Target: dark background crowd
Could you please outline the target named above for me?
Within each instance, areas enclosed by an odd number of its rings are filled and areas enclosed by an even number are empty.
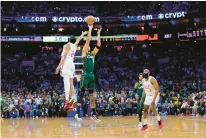
[[[96,59],[96,65],[95,69],[97,90],[95,94],[98,113],[105,116],[112,115],[132,115],[138,113],[137,104],[138,97],[133,87],[138,80],[138,74],[142,72],[144,68],[149,68],[152,76],[153,76],[158,80],[160,87],[160,100],[158,104],[158,111],[163,115],[184,113],[185,114],[196,114],[205,115],[206,99],[206,72],[206,58],[203,50],[205,45],[201,46],[202,42],[193,43],[189,42],[180,46],[174,45],[170,45],[152,44],[145,47],[137,45],[133,48],[124,46],[119,50],[111,46],[106,47],[104,45]],[[24,117],[29,116],[33,117],[42,116],[66,116],[66,114],[63,110],[64,98],[63,85],[62,78],[54,74],[55,69],[60,59],[60,52],[58,48],[52,50],[48,50],[38,47],[36,52],[33,50],[25,51],[21,50],[17,51],[14,46],[8,44],[3,48],[2,59],[2,76],[1,81],[2,95],[1,99],[2,105],[2,115],[5,117],[11,117],[15,111],[17,116]],[[83,109],[85,115],[90,114],[89,109],[88,95],[85,93]],[[77,51],[75,60],[76,64],[82,60],[77,56],[81,55],[81,51]],[[74,86],[78,85],[77,79],[75,79]]]
[[[100,17],[100,22],[94,24],[94,29],[102,27],[102,36],[116,36],[126,34],[148,34],[152,39],[154,34],[158,34],[158,41],[145,41],[137,42],[135,37],[134,39],[120,40],[102,39],[102,47],[95,60],[96,90],[95,94],[98,113],[103,116],[124,115],[134,115],[138,113],[137,103],[138,97],[134,89],[134,85],[138,80],[138,74],[147,68],[151,71],[151,75],[157,79],[160,87],[160,100],[157,106],[158,112],[162,115],[176,115],[180,114],[191,115],[206,115],[206,55],[205,40],[196,40],[192,38],[182,41],[177,36],[177,34],[201,29],[205,30],[205,7],[203,2],[127,2],[94,2],[57,2],[8,2],[2,3],[1,9],[2,25],[1,32],[2,36],[42,36],[59,35],[67,36],[72,34],[77,36],[80,35],[82,30],[87,31],[88,27],[86,23],[54,23],[50,22],[40,23],[19,23],[15,21],[16,17],[21,17],[44,16],[48,17],[57,16],[83,16],[92,15]],[[15,117],[44,117],[67,116],[63,110],[64,100],[64,91],[62,78],[54,74],[55,70],[60,59],[63,43],[23,42],[1,42],[2,53],[1,58],[1,115],[6,118]],[[155,20],[139,22],[124,22],[120,20],[124,17],[130,18],[134,16],[172,12],[179,12],[182,11],[187,12],[186,18],[180,19],[171,19],[159,21]],[[88,96],[86,92],[83,99],[84,103],[82,107],[85,117],[90,115]],[[82,68],[81,51],[77,50],[75,57],[76,69],[81,70]],[[165,41],[164,34],[168,34],[172,35],[170,40]],[[78,91],[78,83],[79,78],[74,78],[75,87]],[[94,47],[97,43],[92,41],[90,47]],[[92,31],[92,36],[96,36],[96,31]],[[11,22],[8,18],[12,18]]]
[[[157,2],[153,1],[143,2],[126,2],[128,3],[122,2],[118,2],[118,3],[110,1],[94,2],[70,2],[68,1],[67,3],[59,1],[49,2],[27,2],[23,1],[25,2],[11,2],[3,3],[2,14],[4,16],[10,17],[13,16],[57,16],[55,15],[62,16],[76,16],[80,15],[82,16],[86,16],[89,14],[94,14],[97,16],[113,17],[118,16],[125,16],[137,14],[151,14],[158,13],[162,11],[168,12],[178,10],[187,12],[195,9],[196,11],[196,7],[202,3],[200,2],[195,2],[197,1],[191,2],[174,1],[168,2],[170,1],[160,2],[162,1]]]

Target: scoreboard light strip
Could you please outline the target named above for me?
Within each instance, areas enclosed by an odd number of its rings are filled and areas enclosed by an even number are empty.
[[[67,36],[43,36],[43,42],[68,42],[69,37]]]
[[[68,39],[71,37],[67,36],[43,36],[43,42],[68,42]],[[136,39],[136,35],[123,35],[121,36],[102,36],[99,38],[104,39],[109,39],[107,40],[112,39],[114,40],[112,41],[123,40],[130,40],[131,38],[132,41],[132,37],[135,41]],[[91,40],[97,40],[98,37],[96,36],[92,36]],[[87,37],[83,37],[83,40],[86,40]],[[77,38],[80,36],[74,36]],[[130,39],[128,39],[129,37]]]

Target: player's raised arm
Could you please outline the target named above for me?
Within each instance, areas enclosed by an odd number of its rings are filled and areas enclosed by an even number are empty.
[[[97,45],[92,52],[93,55],[95,56],[98,52],[101,47],[101,40],[100,35],[102,28],[100,28],[99,30],[98,28],[97,34],[97,38],[98,36],[97,41]]]
[[[151,84],[154,86],[155,90],[155,95],[153,101],[153,103],[158,95],[159,91],[159,86],[157,81],[154,77],[152,80],[151,78]]]
[[[63,50],[64,51],[59,64],[57,68],[56,67],[56,72],[54,73],[58,74],[61,67],[64,63],[67,55],[68,54],[70,49],[70,45],[69,44],[65,44],[67,45],[64,45]]]
[[[91,34],[93,26],[94,25],[89,25],[89,31],[87,37],[86,42],[82,50],[82,57],[85,57],[87,52],[88,52],[89,46],[91,39]]]
[[[82,30],[82,33],[78,39],[76,40],[75,45],[77,46],[82,39],[88,32],[88,31],[83,32]]]

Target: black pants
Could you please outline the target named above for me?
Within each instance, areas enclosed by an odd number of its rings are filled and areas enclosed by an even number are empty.
[[[185,114],[186,114],[186,108],[182,108],[182,113]]]
[[[25,110],[21,109],[19,111],[19,117],[24,117],[24,111]]]
[[[133,113],[133,109],[131,108],[127,108],[127,114],[128,112],[131,116]]]

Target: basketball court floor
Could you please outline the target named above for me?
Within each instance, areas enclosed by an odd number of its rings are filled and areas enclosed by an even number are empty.
[[[149,117],[149,129],[143,132],[138,128],[137,123],[138,118],[134,116],[130,116],[126,117],[100,117],[101,121],[97,123],[89,118],[84,118],[82,122],[78,122],[71,118],[41,118],[35,119],[37,118],[27,119],[1,119],[1,137],[4,138],[206,138],[206,119],[203,117],[192,117],[174,116],[162,117],[164,125],[163,129],[159,129],[156,121],[154,117]]]

